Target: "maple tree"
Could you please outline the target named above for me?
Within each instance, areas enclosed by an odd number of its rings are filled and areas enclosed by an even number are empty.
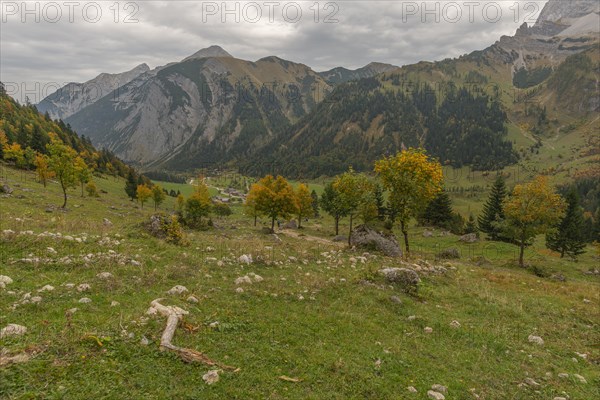
[[[549,232],[563,217],[566,206],[565,200],[550,187],[546,177],[539,176],[531,182],[523,185],[517,185],[503,204],[503,208],[505,216],[504,233],[519,245],[519,266],[524,267],[524,249],[531,244],[536,235]]]
[[[258,213],[266,216],[271,219],[271,231],[273,231],[276,219],[279,217],[287,218],[291,214],[296,213],[296,203],[293,188],[282,175],[275,178],[271,175],[267,175],[260,180],[255,184],[251,188],[248,196],[253,203],[255,208]]]
[[[147,185],[143,184],[137,186],[136,195],[137,200],[141,203],[142,208],[144,207],[144,203],[152,196],[152,191]]]
[[[307,185],[303,183],[300,183],[294,194],[295,198],[296,213],[298,217],[298,227],[301,228],[302,218],[305,217],[311,213],[314,213],[313,204],[313,198],[311,194]]]
[[[389,205],[399,222],[404,237],[406,252],[410,253],[408,234],[408,224],[411,218],[418,216],[425,206],[441,191],[443,178],[442,169],[439,162],[429,157],[423,149],[408,149],[400,152],[395,155],[378,160],[375,164],[375,170],[378,174],[384,187],[389,191]]]

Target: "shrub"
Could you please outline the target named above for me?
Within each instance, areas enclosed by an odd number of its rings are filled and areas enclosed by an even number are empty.
[[[90,180],[85,187],[88,197],[99,197],[99,195],[97,189],[97,188],[94,182]]]

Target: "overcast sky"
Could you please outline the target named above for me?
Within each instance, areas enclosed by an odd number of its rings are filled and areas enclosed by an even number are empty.
[[[457,56],[487,47],[504,35],[512,35],[523,22],[533,24],[546,1],[405,1],[263,1],[250,2],[172,1],[43,1],[23,3],[2,0],[0,4],[0,80],[6,83],[15,98],[22,99],[27,94],[34,103],[53,91],[52,87],[70,82],[81,82],[91,79],[102,72],[118,73],[145,62],[152,68],[182,59],[204,47],[219,45],[235,57],[250,60],[255,60],[270,55],[305,64],[318,71],[340,66],[354,69],[375,61],[403,65],[425,60],[432,61]]]

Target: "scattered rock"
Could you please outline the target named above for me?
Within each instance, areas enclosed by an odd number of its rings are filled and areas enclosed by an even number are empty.
[[[431,390],[430,389],[427,393],[428,397],[435,400],[445,400],[445,396],[441,393]]]
[[[204,380],[206,384],[211,385],[219,381],[219,370],[211,370],[202,376],[203,381]]]
[[[186,299],[187,302],[192,303],[199,303],[199,301],[195,296],[191,295]]]
[[[416,318],[416,316],[412,315],[410,316],[409,316],[406,318],[410,321],[414,321]]]
[[[114,276],[109,272],[102,272],[96,275],[97,278],[106,280],[111,278]]]
[[[432,231],[426,230],[423,233],[423,237],[427,237],[425,238],[432,237],[434,235]]]
[[[72,315],[79,310],[77,309],[79,308],[72,308],[68,310],[67,311],[66,313],[70,315]]]
[[[429,327],[425,327],[424,330],[425,333],[429,334],[433,332],[433,328]]]
[[[564,373],[559,373],[558,376],[559,378],[564,379],[568,379],[569,375],[570,374]]]
[[[110,307],[111,305],[111,307],[115,307],[121,304],[117,301],[111,301]]]
[[[13,189],[7,184],[1,184],[0,187],[0,193],[2,193],[9,194],[9,195],[13,193]]]
[[[400,284],[406,291],[416,291],[418,285],[421,281],[418,275],[414,270],[405,268],[386,268],[379,271],[379,273],[383,275],[388,282]]]
[[[37,290],[39,291],[37,292],[53,291],[55,288],[53,286],[49,285],[46,285],[41,288]]]
[[[567,398],[563,397],[554,397],[553,400],[567,400]]]
[[[235,280],[235,284],[237,285],[244,284],[252,284],[252,280],[248,275],[244,275],[246,276],[239,277]]]
[[[103,225],[107,227],[109,227],[113,225],[113,224],[109,219],[105,218],[103,218]]]
[[[578,374],[573,374],[573,378],[574,377],[580,382],[584,384],[587,384],[587,380],[582,376]]]
[[[253,262],[252,257],[251,255],[242,254],[238,259],[238,262],[248,265],[252,263]]]
[[[387,234],[378,232],[364,225],[360,225],[352,231],[350,238],[350,244],[353,246],[365,248],[368,250],[375,250],[380,251],[386,255],[392,257],[402,257],[402,250],[401,250],[397,240],[393,234]]]
[[[401,301],[400,297],[396,296],[391,296],[390,299],[393,303],[398,304],[402,304],[402,299]]]
[[[251,272],[247,275],[250,277],[254,280],[254,282],[258,283],[263,281],[265,279],[261,276]]]
[[[87,291],[91,289],[91,287],[90,285],[86,283],[83,283],[77,286],[77,291],[82,292]]]
[[[84,304],[87,304],[92,302],[92,300],[90,298],[84,297],[82,298],[77,302]]]
[[[347,240],[347,236],[343,235],[337,235],[331,240],[334,242],[346,242]]]
[[[34,296],[30,298],[30,302],[34,304],[40,303],[42,301],[42,297],[38,296]]]
[[[150,341],[144,336],[143,335],[140,341],[140,344],[146,346],[150,344]]]
[[[185,286],[180,285],[176,285],[169,290],[168,289],[167,294],[172,295],[177,295],[182,294],[189,291],[188,290]]]
[[[443,393],[447,393],[447,387],[444,386],[439,384],[434,384],[433,386],[432,384],[431,390],[438,391],[436,392]]]
[[[450,324],[451,327],[456,329],[461,327],[461,325],[459,321],[455,320],[453,320]]]
[[[524,383],[528,385],[529,386],[533,387],[537,387],[542,386],[533,379],[531,378],[525,378]]]
[[[57,252],[53,247],[47,247],[47,250],[48,254],[54,255],[58,253]]]
[[[417,389],[415,387],[411,386],[407,387],[407,390],[412,393],[417,393]]]
[[[13,280],[9,277],[4,275],[0,275],[0,288],[4,288],[8,285],[13,283]]]
[[[459,241],[466,243],[475,243],[479,240],[476,233],[470,233],[464,235],[459,238]]]
[[[588,299],[584,298],[583,301],[585,304],[589,304],[592,302]]]
[[[239,287],[235,289],[236,293],[243,293],[244,291],[244,289],[240,287]]]
[[[544,344],[544,340],[539,336],[531,335],[528,336],[528,340],[530,343],[534,343],[538,345],[542,345]]]
[[[16,324],[9,324],[1,330],[0,331],[0,338],[6,337],[9,336],[20,336],[26,333],[28,329],[24,326]]]

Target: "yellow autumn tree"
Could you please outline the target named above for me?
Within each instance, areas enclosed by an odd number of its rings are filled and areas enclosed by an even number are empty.
[[[505,216],[504,229],[504,235],[517,243],[520,249],[519,254],[519,266],[524,267],[524,248],[531,245],[536,235],[546,233],[563,218],[566,208],[566,204],[563,198],[552,189],[546,177],[539,176],[527,184],[515,186],[511,194],[505,201],[503,207]]]
[[[301,228],[302,218],[307,216],[314,212],[313,207],[313,199],[311,195],[310,191],[307,185],[301,182],[298,187],[294,193],[295,201],[296,213],[298,217],[298,227]]]
[[[48,157],[40,153],[36,153],[34,163],[39,182],[45,187],[47,186],[47,182],[51,175],[48,164]]]
[[[180,193],[177,195],[176,202],[177,212],[181,214],[182,214],[185,206],[185,200],[184,196]]]
[[[165,193],[162,188],[158,185],[154,185],[152,189],[152,198],[154,202],[154,206],[155,210],[156,211],[160,205],[161,204],[163,203],[166,197]]]
[[[399,222],[404,237],[406,252],[410,253],[408,234],[408,223],[412,217],[416,217],[431,200],[441,191],[443,178],[442,167],[438,161],[430,158],[423,149],[408,149],[400,152],[395,155],[378,160],[375,164],[375,170],[378,174],[384,187],[389,191],[389,202],[391,210]]]
[[[296,211],[295,198],[292,186],[281,175],[275,178],[271,175],[267,175],[251,187],[249,197],[254,199],[256,209],[258,213],[266,216],[271,219],[271,230],[273,232],[275,221],[278,217],[287,218]]]
[[[66,208],[67,202],[67,190],[72,187],[76,187],[77,181],[74,161],[77,156],[76,150],[64,144],[54,135],[51,135],[51,142],[46,146],[49,153],[49,170],[53,172],[61,187],[63,194],[64,201],[62,207],[63,209]]]
[[[91,177],[91,173],[89,168],[86,162],[81,156],[77,156],[74,161],[74,165],[76,178],[79,183],[81,187],[81,196],[84,197],[84,188],[85,184],[89,181]]]
[[[364,224],[374,218],[377,214],[377,208],[375,202],[374,189],[374,185],[365,174],[355,172],[351,166],[349,170],[335,179],[332,185],[334,189],[339,195],[339,199],[350,219],[349,226],[348,245],[351,245],[351,237],[353,229],[353,221],[355,216],[361,217]]]
[[[137,188],[136,193],[137,199],[141,204],[141,205],[143,209],[144,204],[152,195],[152,190],[146,185],[138,185]]]
[[[193,194],[186,200],[185,207],[185,222],[188,226],[196,228],[202,228],[206,226],[203,220],[204,217],[208,217],[210,215],[211,205],[211,199],[208,187],[207,186],[202,178],[200,178]]]
[[[11,143],[13,144],[8,145],[3,149],[4,157],[7,161],[13,161],[16,167],[20,168],[24,168],[25,164],[25,153],[20,144],[16,143]]]

